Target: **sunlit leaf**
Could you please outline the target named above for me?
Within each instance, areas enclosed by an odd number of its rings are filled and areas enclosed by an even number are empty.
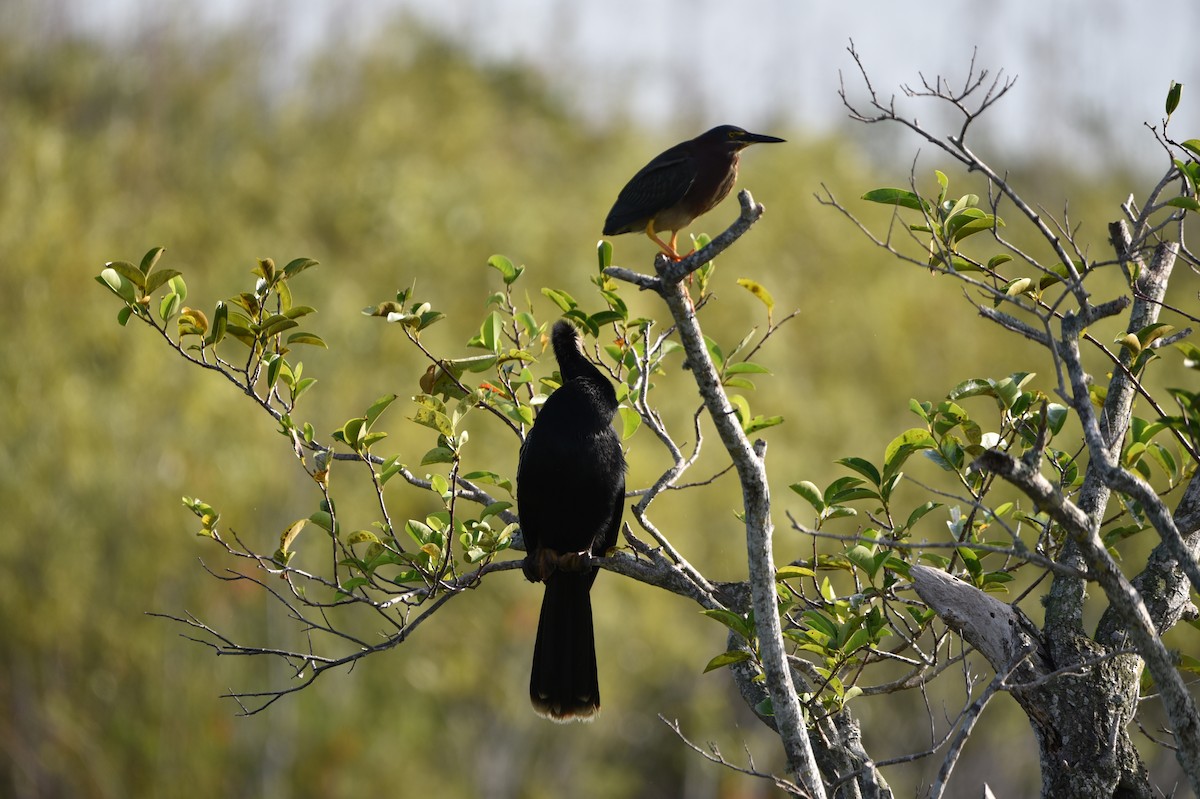
[[[924,202],[919,196],[908,190],[895,188],[881,188],[868,191],[861,199],[876,203],[900,206],[914,210],[921,210],[925,208]]]
[[[894,474],[909,456],[918,450],[936,448],[936,443],[927,429],[920,428],[912,428],[893,439],[885,450],[884,457],[885,473]]]
[[[311,333],[305,332],[299,332],[291,334],[287,337],[286,342],[288,345],[299,344],[314,346],[324,349],[328,349],[328,345],[321,337]]]
[[[606,240],[600,240],[597,245],[597,252],[599,269],[601,272],[606,268],[612,265],[612,261],[613,247],[611,243]]]
[[[145,290],[147,294],[152,294],[165,283],[181,277],[181,272],[171,269],[163,269],[149,275],[145,283]]]
[[[642,419],[639,413],[633,409],[625,406],[618,407],[618,413],[621,423],[621,440],[626,441],[630,439],[642,424]]]
[[[284,275],[288,277],[293,277],[301,272],[318,265],[318,261],[308,258],[296,258],[287,264],[283,270]]]
[[[724,667],[749,660],[751,657],[750,653],[745,650],[732,650],[716,656],[709,661],[704,670],[705,673]]]
[[[288,553],[292,545],[296,538],[309,521],[309,519],[301,519],[294,522],[285,529],[280,537],[279,553]]]
[[[787,565],[779,568],[776,572],[776,580],[795,579],[809,577],[807,578],[815,577],[815,572],[810,568],[794,565]]]
[[[736,282],[751,293],[761,302],[765,305],[767,311],[768,325],[770,325],[775,304],[773,297],[767,289],[759,283],[753,280],[746,278],[739,278]]]
[[[549,288],[542,288],[542,294],[548,298],[558,306],[564,313],[572,310],[578,306],[578,303],[567,293],[563,291]]]
[[[525,270],[525,266],[517,266],[509,259],[503,255],[497,254],[491,256],[486,263],[500,272],[503,281],[506,285],[510,285],[516,281]]]

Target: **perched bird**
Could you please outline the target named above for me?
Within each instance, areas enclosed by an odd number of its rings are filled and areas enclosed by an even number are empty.
[[[682,260],[676,249],[677,233],[698,217],[711,210],[727,196],[736,181],[740,151],[755,143],[780,143],[785,139],[749,132],[736,126],[724,125],[712,129],[695,138],[676,145],[658,155],[639,171],[623,188],[607,217],[603,231],[605,236],[644,231],[673,260]],[[666,243],[657,235],[664,231],[671,231],[670,243]]]
[[[544,403],[521,448],[517,477],[517,505],[527,553],[522,569],[529,581],[545,583],[530,680],[530,696],[535,712],[556,721],[588,720],[598,712],[600,703],[590,593],[599,568],[587,564],[586,555],[601,556],[615,545],[623,509],[626,463],[612,422],[618,405],[614,387],[584,355],[581,340],[570,322],[558,321],[552,329],[551,341],[563,383]]]

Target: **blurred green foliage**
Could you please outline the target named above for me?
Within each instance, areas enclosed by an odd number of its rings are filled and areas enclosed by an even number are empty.
[[[143,612],[194,613],[236,637],[270,643],[295,634],[257,592],[228,587],[207,575],[197,559],[212,557],[177,498],[185,494],[219,502],[226,523],[265,548],[316,496],[314,484],[289,460],[286,441],[226,383],[188,367],[140,328],[113,325],[114,306],[90,280],[107,259],[133,260],[154,244],[187,273],[199,308],[241,290],[258,257],[319,259],[304,288],[320,313],[304,322],[331,350],[305,353],[306,372],[321,379],[307,419],[330,432],[386,392],[414,395],[426,365],[359,310],[413,283],[451,317],[477,319],[495,278],[487,257],[502,251],[538,274],[533,284],[585,292],[603,212],[626,174],[687,131],[592,130],[573,119],[537,77],[517,68],[480,67],[455,46],[399,21],[359,50],[329,50],[278,86],[260,31],[215,33],[168,26],[115,48],[36,26],[14,13],[0,29],[0,253],[0,310],[6,322],[0,377],[8,388],[3,451],[0,607],[6,633],[0,657],[0,793],[14,796],[133,797],[366,795],[656,797],[704,786],[714,796],[748,795],[745,783],[686,750],[654,715],[660,712],[733,754],[747,741],[761,770],[778,767],[777,743],[741,706],[723,672],[700,674],[724,636],[693,607],[613,576],[603,579],[596,624],[607,710],[592,726],[552,727],[528,712],[524,690],[540,592],[514,577],[456,601],[412,646],[336,675],[248,720],[218,693],[289,680],[266,664],[218,659]],[[907,182],[907,174],[869,175],[861,157],[836,143],[776,131],[801,142],[773,152],[769,169],[748,154],[741,174],[769,214],[717,273],[705,330],[741,337],[748,318],[765,318],[761,298],[736,286],[738,277],[768,288],[778,316],[800,307],[786,344],[763,352],[773,378],[757,380],[754,412],[783,415],[786,424],[768,431],[776,497],[802,477],[834,478],[833,459],[855,453],[879,459],[878,445],[909,425],[908,399],[945,393],[985,360],[997,378],[1021,366],[1022,344],[976,325],[951,348],[929,331],[974,323],[971,306],[946,297],[944,285],[889,262],[811,198],[821,181],[855,197],[868,187]],[[741,578],[745,569],[732,480],[717,490],[677,500],[678,540],[696,565],[715,578]],[[1072,196],[1072,215],[1089,221],[1099,246],[1122,191],[1042,170],[1048,205]],[[633,235],[614,241],[616,263],[649,266],[653,246]],[[517,451],[507,438],[472,444],[512,473]],[[467,331],[440,325],[429,332],[434,352],[459,349]],[[698,403],[685,375],[663,385],[685,412]],[[780,525],[780,558],[806,554]],[[716,229],[735,213],[732,199],[706,223]],[[894,724],[865,709],[865,726]],[[865,206],[863,217],[886,220],[886,211]],[[662,467],[645,463],[630,482]]]

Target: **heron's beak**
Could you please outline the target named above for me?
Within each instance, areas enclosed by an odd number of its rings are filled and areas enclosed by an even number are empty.
[[[787,140],[781,138],[763,134],[747,133],[743,140],[746,144],[761,143],[782,143]]]

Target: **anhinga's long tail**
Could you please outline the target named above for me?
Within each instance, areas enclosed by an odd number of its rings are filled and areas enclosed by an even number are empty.
[[[531,701],[536,713],[556,721],[590,720],[599,710],[600,702],[590,594],[594,574],[558,571],[547,579],[534,650],[530,684]]]

